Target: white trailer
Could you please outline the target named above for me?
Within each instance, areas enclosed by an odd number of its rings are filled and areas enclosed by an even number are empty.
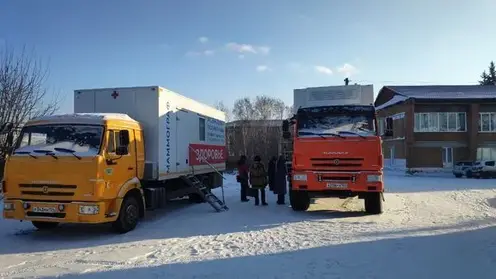
[[[145,87],[135,87],[84,89],[74,90],[74,113],[121,113],[126,114],[141,124],[144,132],[145,150],[145,180],[156,181],[175,179],[188,174],[206,175],[224,171],[226,167],[225,122],[225,113],[159,86],[149,86]],[[222,180],[216,182],[211,188],[219,187]]]
[[[295,115],[299,108],[303,108],[338,105],[373,105],[374,99],[373,85],[345,85],[343,86],[310,87],[302,89],[294,89],[294,95],[293,112]]]

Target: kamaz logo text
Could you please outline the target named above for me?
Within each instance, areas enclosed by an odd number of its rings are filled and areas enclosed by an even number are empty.
[[[350,153],[348,152],[344,152],[338,151],[334,152],[328,151],[330,152],[323,152],[324,155],[346,155]]]

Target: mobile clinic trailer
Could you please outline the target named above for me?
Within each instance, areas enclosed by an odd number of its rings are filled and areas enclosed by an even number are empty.
[[[158,86],[140,87],[91,89],[74,90],[74,114],[49,116],[33,120],[27,123],[21,132],[21,139],[6,162],[4,185],[5,197],[4,218],[30,220],[38,229],[51,228],[63,222],[82,223],[101,223],[112,222],[118,231],[126,232],[136,227],[138,216],[144,216],[145,208],[152,209],[163,206],[167,200],[187,196],[196,202],[207,201],[218,211],[226,210],[227,206],[209,191],[223,185],[222,173],[225,169],[226,150],[225,145],[225,113]],[[33,169],[28,173],[19,173],[20,169]],[[31,142],[35,135],[39,136],[35,144]]]
[[[74,113],[119,113],[126,114],[141,124],[143,130],[145,142],[145,180],[160,180],[177,178],[189,173],[214,175],[215,171],[207,164],[201,162],[193,155],[190,162],[191,153],[195,150],[205,157],[212,166],[219,171],[224,171],[226,167],[225,162],[225,113],[159,86],[151,87],[117,88],[75,90],[74,101]],[[217,187],[222,180],[210,186]]]

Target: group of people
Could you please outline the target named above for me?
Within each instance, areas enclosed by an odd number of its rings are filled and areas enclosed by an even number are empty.
[[[251,165],[248,165],[247,158],[244,154],[238,161],[238,173],[237,180],[241,185],[241,202],[249,202],[248,196],[253,196],[255,199],[255,204],[256,206],[260,205],[260,199],[263,206],[268,205],[266,201],[266,187],[269,186],[269,190],[278,196],[277,200],[277,204],[281,205],[285,205],[285,196],[287,192],[287,169],[284,156],[272,157],[268,164],[267,170],[263,164],[260,156],[255,156]]]

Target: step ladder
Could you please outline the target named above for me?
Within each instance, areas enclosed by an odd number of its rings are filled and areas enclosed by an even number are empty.
[[[229,210],[229,208],[225,205],[226,204],[222,201],[207,188],[195,175],[191,174],[190,175],[182,176],[182,178],[186,183],[192,187],[193,187],[198,190],[198,194],[207,202],[218,212],[220,212]]]

